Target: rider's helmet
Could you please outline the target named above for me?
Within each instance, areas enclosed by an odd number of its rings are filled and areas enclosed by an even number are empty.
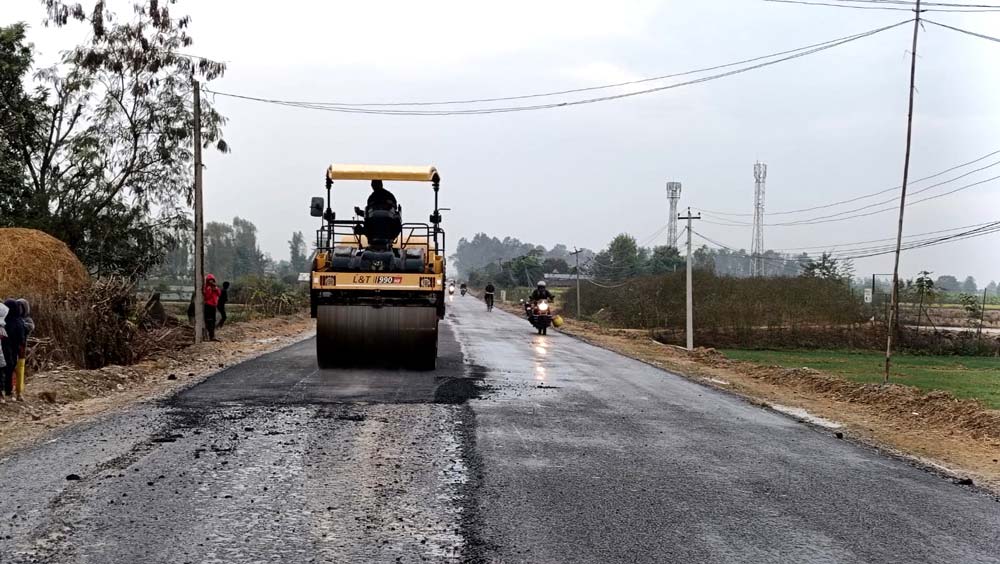
[[[538,282],[537,285],[539,288],[545,288],[547,284],[546,283],[544,280],[542,280]]]

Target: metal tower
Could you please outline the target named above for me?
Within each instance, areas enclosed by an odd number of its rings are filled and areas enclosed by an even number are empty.
[[[680,182],[667,182],[666,187],[669,203],[668,241],[668,245],[677,248],[677,216],[678,218],[677,207],[681,192],[682,186]]]
[[[765,197],[765,190],[767,171],[767,165],[763,163],[757,162],[754,166],[755,189],[754,202],[753,237],[751,248],[752,261],[751,262],[751,276],[762,276],[764,272],[762,254],[764,253],[763,228]]]

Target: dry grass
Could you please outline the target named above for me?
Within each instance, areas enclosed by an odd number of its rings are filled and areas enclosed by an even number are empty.
[[[22,297],[29,294],[33,296],[57,294],[61,291],[74,292],[86,287],[89,282],[88,273],[79,260],[63,242],[41,231],[21,228],[0,228],[0,289],[6,297]]]

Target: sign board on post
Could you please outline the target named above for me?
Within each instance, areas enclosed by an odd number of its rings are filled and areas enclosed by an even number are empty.
[[[309,282],[310,280],[310,273],[299,273],[298,276],[298,281],[301,282]]]
[[[873,290],[870,288],[865,288],[864,291],[864,302],[868,304],[872,303],[873,299]]]

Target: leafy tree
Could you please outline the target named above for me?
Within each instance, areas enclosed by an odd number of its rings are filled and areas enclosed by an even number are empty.
[[[692,270],[700,270],[713,273],[716,272],[716,260],[715,253],[708,247],[704,245],[703,246],[693,251],[692,262]]]
[[[240,277],[252,274],[259,274],[264,272],[267,261],[260,249],[257,240],[257,227],[251,222],[235,216],[233,220],[233,246],[234,252],[233,277]]]
[[[990,281],[990,282],[985,289],[988,295],[992,296],[996,296],[998,287],[996,281]]]
[[[968,321],[970,325],[975,325],[979,323],[982,312],[982,307],[978,296],[964,293],[960,295],[960,302],[967,315]]]
[[[595,277],[607,280],[617,280],[640,274],[642,266],[645,260],[645,249],[640,249],[634,237],[625,233],[617,235],[609,244],[608,248],[598,253],[594,258],[592,272]]]
[[[235,253],[233,236],[234,232],[232,225],[221,222],[208,222],[205,227],[205,268],[207,273],[212,273],[219,277],[232,278],[234,273]]]
[[[644,269],[646,273],[656,275],[671,272],[685,268],[685,258],[681,257],[676,247],[665,245],[654,247]]]
[[[304,236],[300,230],[292,234],[292,238],[289,242],[290,251],[289,268],[296,273],[309,271],[310,267],[307,254],[307,247],[305,243]]]
[[[829,253],[824,252],[818,260],[811,260],[803,265],[801,276],[806,277],[818,278],[830,280],[838,280],[850,277],[853,273],[853,267],[849,270],[845,269],[838,259],[835,258]]]
[[[23,151],[25,140],[37,126],[35,122],[42,108],[40,100],[24,91],[24,82],[33,61],[31,48],[25,42],[26,25],[20,23],[0,28],[0,224],[7,224],[16,215],[15,198],[24,192],[26,179],[23,163]]]
[[[921,271],[915,281],[914,286],[921,297],[921,302],[931,303],[934,301],[935,295],[935,284],[929,275],[932,274],[928,271]]]
[[[560,273],[565,274],[569,273],[571,269],[566,260],[559,258],[548,257],[543,260],[541,267],[543,272],[547,274],[550,273]]]
[[[936,287],[943,291],[949,292],[960,291],[960,284],[956,277],[949,275],[943,275],[938,277],[935,283]]]
[[[968,276],[963,283],[961,289],[963,292],[970,293],[978,293],[978,288],[974,276]]]
[[[225,65],[180,54],[193,43],[187,31],[190,17],[174,17],[168,8],[177,0],[134,1],[132,17],[121,21],[102,0],[91,2],[89,9],[78,3],[42,0],[48,12],[47,23],[60,27],[83,21],[91,28],[88,42],[70,51],[60,65],[38,73],[40,84],[31,103],[18,103],[22,127],[4,128],[2,145],[19,154],[24,186],[21,190],[2,192],[0,209],[16,211],[2,214],[2,223],[40,229],[64,240],[96,274],[117,273],[136,276],[154,267],[175,244],[174,234],[187,225],[186,207],[192,196],[192,76],[208,81],[223,74]],[[221,135],[222,117],[206,99],[202,99],[202,128],[204,142],[225,151],[229,150]]]

